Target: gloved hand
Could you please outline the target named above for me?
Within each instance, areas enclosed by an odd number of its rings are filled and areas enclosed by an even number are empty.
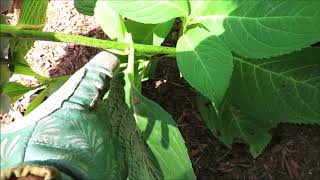
[[[117,69],[118,63],[117,57],[112,54],[106,52],[102,52],[97,55],[81,69],[74,74],[70,78],[64,85],[37,108],[23,119],[1,128],[1,180],[8,179],[12,176],[24,176],[31,174],[44,177],[44,179],[90,179],[117,179],[120,174],[118,165],[116,148],[119,143],[112,137],[111,130],[111,125],[106,121],[105,112],[99,105],[100,97],[106,83]]]

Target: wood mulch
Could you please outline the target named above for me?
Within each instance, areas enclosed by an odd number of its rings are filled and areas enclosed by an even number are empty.
[[[159,64],[154,78],[143,83],[143,94],[149,98],[155,101],[171,114],[177,123],[185,140],[189,155],[193,164],[193,167],[198,179],[271,179],[299,179],[316,180],[320,179],[320,126],[316,125],[311,126],[282,124],[277,128],[273,130],[273,137],[272,141],[261,155],[257,159],[253,159],[248,151],[248,146],[241,141],[236,141],[231,149],[227,148],[216,139],[212,135],[202,120],[195,103],[196,92],[181,77],[174,59],[163,59]],[[26,56],[27,60],[35,71],[46,76],[54,77],[73,73],[91,59],[98,51],[98,49],[71,44],[37,41]],[[73,1],[50,1],[49,5],[47,22],[44,31],[77,34],[99,38],[106,38],[106,36],[95,22],[93,17],[83,16],[76,11],[73,5]],[[39,92],[34,92],[22,98],[12,106],[11,114],[0,115],[2,125],[18,119],[22,116],[28,104]],[[176,23],[171,33],[171,36],[166,40],[165,45],[174,46],[176,42],[179,23]],[[12,79],[31,85],[37,83],[36,80],[21,76],[16,76]]]

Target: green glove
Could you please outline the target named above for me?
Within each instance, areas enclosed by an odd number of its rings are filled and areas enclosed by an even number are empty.
[[[71,76],[69,80],[57,91],[52,95],[42,104],[23,119],[8,125],[1,129],[1,179],[5,179],[13,173],[17,171],[21,174],[21,165],[23,170],[29,165],[55,167],[60,173],[61,179],[68,179],[68,176],[74,179],[118,179],[122,172],[119,172],[119,167],[117,151],[118,144],[117,140],[113,138],[111,130],[111,125],[107,120],[103,106],[99,106],[100,97],[106,83],[117,69],[118,63],[117,57],[112,54],[106,52],[102,52],[97,55],[81,69]],[[12,169],[20,169],[15,171]]]

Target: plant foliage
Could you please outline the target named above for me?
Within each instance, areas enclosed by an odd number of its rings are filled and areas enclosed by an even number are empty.
[[[254,1],[224,0],[212,1],[199,1],[195,0],[183,1],[168,0],[146,5],[141,1],[112,1],[109,5],[115,13],[130,20],[148,24],[159,24],[179,16],[182,22],[181,36],[178,41],[176,50],[178,66],[184,78],[199,92],[198,105],[200,111],[213,134],[228,146],[232,144],[234,138],[242,137],[250,146],[250,151],[255,158],[259,155],[271,139],[269,132],[270,128],[275,127],[279,122],[298,123],[320,123],[319,111],[319,62],[316,57],[319,57],[319,48],[306,48],[320,40],[320,10],[318,9],[320,2],[315,0],[305,1],[266,1],[260,0]],[[136,28],[139,34],[148,35],[148,28]],[[134,38],[135,43],[148,43]],[[131,30],[133,38],[137,32]],[[179,9],[175,9],[177,3],[180,3]],[[127,23],[125,27],[134,27]],[[116,21],[123,21],[119,17]],[[155,10],[151,15],[150,10]],[[166,15],[161,14],[166,11]]]
[[[135,46],[157,49],[168,35],[177,19],[182,23],[176,49],[176,58],[179,69],[184,78],[199,93],[197,102],[199,110],[212,133],[230,148],[234,138],[240,138],[250,145],[250,153],[256,158],[262,152],[271,139],[270,129],[282,122],[289,123],[320,124],[320,71],[320,48],[311,48],[311,45],[320,40],[320,1],[316,0],[301,1],[285,0],[281,1],[267,0],[246,1],[234,0],[201,1],[191,0],[133,1],[75,0],[75,6],[81,13],[94,16],[110,39],[119,43],[128,43],[129,49],[120,53],[116,47],[112,51],[128,57],[123,63],[124,75],[117,78],[124,82],[122,86],[124,91],[119,101],[127,108],[139,130],[135,141],[144,141],[150,148],[151,152],[143,151],[154,174],[142,174],[134,177],[138,179],[142,177],[154,178],[161,177],[172,179],[178,178],[195,178],[182,136],[170,115],[154,102],[143,96],[141,92],[141,81],[149,77],[150,73],[156,64],[153,55],[147,54],[138,54],[133,51]],[[24,0],[26,8],[22,11],[23,17],[19,22],[32,25],[43,23],[46,1],[38,1]],[[40,14],[38,19],[33,22],[28,22],[29,17],[37,15],[26,13],[32,2],[43,2],[37,4]],[[30,73],[22,58],[26,49],[14,49],[16,62],[20,59],[20,66]],[[15,47],[22,47],[27,41],[18,39]],[[44,82],[58,82],[47,78]],[[145,168],[140,164],[130,164],[138,167]],[[113,96],[112,87],[108,96]],[[122,144],[127,148],[128,144]]]

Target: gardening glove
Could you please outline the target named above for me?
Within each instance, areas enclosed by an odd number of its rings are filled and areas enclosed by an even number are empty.
[[[12,123],[1,128],[1,180],[9,179],[11,176],[24,177],[29,174],[42,177],[45,179],[119,179],[118,177],[121,173],[117,164],[117,148],[118,142],[112,137],[111,126],[106,119],[104,109],[99,107],[100,97],[102,91],[112,75],[117,69],[118,61],[116,56],[107,52],[101,52],[82,68],[75,73],[65,84],[37,108],[29,114],[23,119]]]

